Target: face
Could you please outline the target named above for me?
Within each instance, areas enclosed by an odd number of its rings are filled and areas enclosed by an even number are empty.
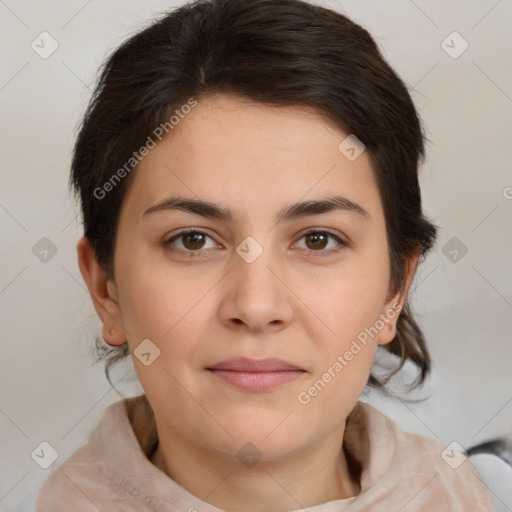
[[[367,152],[352,161],[337,149],[346,135],[311,110],[264,106],[228,95],[216,95],[203,100],[140,163],[121,210],[114,260],[115,279],[107,283],[108,294],[94,301],[104,324],[104,338],[111,343],[121,343],[127,338],[137,375],[154,410],[158,426],[195,445],[232,458],[249,441],[269,460],[311,448],[340,428],[366,385],[377,345],[393,340],[401,295],[388,297],[390,275],[384,212]],[[169,199],[179,197],[197,203],[176,209]],[[308,208],[291,206],[301,203],[323,202],[339,196],[337,201]],[[145,364],[133,353],[145,339],[144,349]],[[199,208],[201,202],[211,203],[216,208]],[[88,274],[82,261],[83,277]]]

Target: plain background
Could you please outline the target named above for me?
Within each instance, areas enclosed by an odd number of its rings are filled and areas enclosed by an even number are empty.
[[[82,232],[77,207],[67,191],[70,156],[77,126],[95,83],[97,70],[106,55],[131,34],[179,2],[138,0],[112,1],[73,1],[0,0],[1,33],[0,118],[1,175],[0,210],[2,245],[0,276],[1,337],[0,382],[0,426],[1,432],[0,511],[30,510],[38,488],[54,469],[85,442],[107,406],[121,398],[104,377],[102,364],[92,365],[91,345],[99,324],[77,267],[75,244]],[[512,436],[512,180],[511,165],[512,105],[511,38],[512,4],[509,0],[482,0],[464,1],[353,0],[321,3],[344,13],[370,30],[388,60],[410,87],[430,139],[427,161],[420,172],[425,212],[440,228],[438,245],[419,269],[411,293],[417,317],[426,334],[435,365],[430,383],[420,395],[429,399],[416,403],[405,401],[398,378],[394,385],[397,396],[388,399],[373,393],[363,398],[381,409],[404,428],[448,444],[455,440],[465,448],[500,435]],[[43,440],[49,442],[60,454],[48,469],[39,468],[30,455]],[[143,392],[126,365],[113,372],[125,397]],[[30,47],[44,30],[58,42],[58,49],[45,60]],[[37,257],[38,242],[46,236],[57,250],[46,262]],[[467,49],[454,59],[467,42]]]

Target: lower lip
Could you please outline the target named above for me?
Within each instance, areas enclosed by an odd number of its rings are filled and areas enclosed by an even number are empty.
[[[224,381],[238,388],[249,391],[263,391],[270,390],[292,381],[307,373],[301,370],[295,370],[260,372],[247,372],[227,370],[207,370]]]

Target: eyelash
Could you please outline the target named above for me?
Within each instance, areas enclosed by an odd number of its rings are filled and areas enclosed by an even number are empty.
[[[340,250],[348,245],[343,239],[331,232],[325,230],[313,229],[302,234],[298,241],[311,234],[324,234],[338,242],[339,246],[338,248],[326,250],[308,250],[317,256],[324,257],[329,256],[340,251]],[[174,235],[169,239],[164,242],[165,248],[170,248],[173,242],[183,236],[191,233],[204,235],[213,240],[211,236],[206,233],[199,230],[189,229],[180,232]],[[175,249],[192,257],[201,257],[201,254],[209,249],[201,249],[194,251],[191,250]]]

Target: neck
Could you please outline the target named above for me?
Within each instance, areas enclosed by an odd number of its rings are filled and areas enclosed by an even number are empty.
[[[165,431],[163,436],[159,435],[160,442],[155,452],[151,458],[151,462],[181,486],[197,497],[223,510],[251,512],[266,512],[270,510],[281,512],[311,507],[333,500],[345,499],[357,495],[360,491],[359,482],[350,467],[342,447],[343,436],[338,431],[323,439],[322,443],[289,457],[275,461],[267,461],[261,460],[248,468],[238,460],[226,457],[222,458],[203,448],[192,444],[186,439]]]

